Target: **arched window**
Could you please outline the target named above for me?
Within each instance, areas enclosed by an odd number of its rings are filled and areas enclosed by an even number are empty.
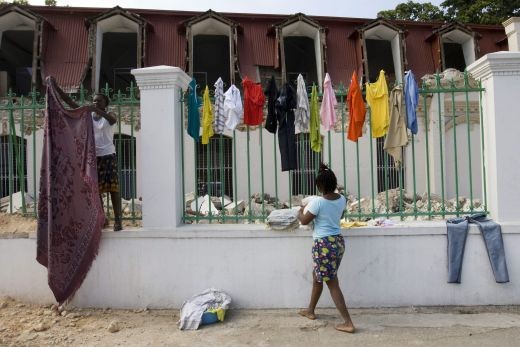
[[[295,82],[299,73],[303,76],[308,86],[314,83],[321,88],[323,82],[325,66],[324,47],[325,41],[324,34],[324,30],[319,24],[303,14],[299,13],[289,18],[276,26],[276,34],[280,44],[282,74],[282,78],[286,81]]]
[[[196,143],[196,169],[197,191],[199,196],[209,194],[212,196],[222,196],[223,193],[229,197],[233,198],[233,165],[232,138],[222,135],[215,135],[210,138],[209,144],[203,145],[200,141]]]
[[[402,31],[397,27],[383,19],[378,19],[363,27],[360,31],[363,47],[364,69],[365,69],[364,76],[366,81],[375,82],[379,74],[380,70],[384,70],[386,74],[388,83],[392,85],[396,82],[401,83],[403,79],[404,71],[406,63],[404,55],[404,43]]]
[[[21,182],[24,181],[24,187],[27,187],[27,159],[26,140],[18,136],[15,137],[7,135],[2,135],[0,138],[0,198],[6,197],[11,193],[15,193],[21,190]]]
[[[114,134],[114,142],[118,159],[118,164],[120,168],[120,189],[121,195],[124,199],[129,200],[137,197],[136,190],[136,144],[135,137],[124,134]]]
[[[90,26],[89,39],[92,49],[90,53],[92,64],[92,90],[99,91],[107,85],[115,92],[119,90],[125,90],[134,79],[130,72],[133,68],[143,67],[143,60],[145,30],[146,23],[142,18],[137,15],[124,10],[119,7],[115,8],[96,17],[90,19]]]
[[[207,85],[211,88],[218,78],[221,77],[227,87],[235,81],[236,41],[236,23],[210,10],[203,14],[189,20],[186,24],[186,33],[188,45],[188,61],[187,63],[189,74],[196,79],[197,83],[203,87]]]
[[[466,67],[476,60],[476,52],[475,35],[469,28],[457,23],[452,23],[439,29],[438,34],[440,42],[440,48],[442,65],[442,69],[454,68],[460,71],[464,71]]]
[[[18,95],[27,95],[38,82],[38,76],[40,49],[40,41],[43,19],[36,15],[15,6],[8,6],[0,12],[0,96],[5,96],[10,88]]]

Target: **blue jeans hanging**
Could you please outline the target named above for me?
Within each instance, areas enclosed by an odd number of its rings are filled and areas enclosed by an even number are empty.
[[[485,213],[480,213],[465,217],[460,217],[447,220],[448,256],[448,283],[461,283],[461,271],[465,246],[468,230],[469,223],[477,224],[483,237],[494,276],[497,283],[504,283],[509,282],[509,279],[500,225],[486,217]]]

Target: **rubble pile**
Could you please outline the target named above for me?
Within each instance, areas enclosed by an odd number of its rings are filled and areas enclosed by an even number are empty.
[[[293,196],[290,202],[289,201],[283,202],[279,201],[274,197],[269,194],[254,193],[248,201],[243,200],[233,201],[229,196],[211,196],[207,195],[195,197],[195,194],[192,192],[185,195],[185,212],[189,215],[196,215],[206,217],[210,215],[215,217],[222,216],[241,216],[262,217],[266,217],[273,211],[279,209],[285,209],[294,206],[300,206],[304,197],[301,195]],[[249,221],[243,220],[244,224]]]
[[[22,194],[19,190],[19,192],[13,193],[12,197],[8,196],[0,198],[0,213],[8,213],[23,214],[23,205],[25,202],[25,209],[27,213],[32,213],[34,210],[35,201],[32,195],[28,193],[24,193],[22,198]],[[132,200],[128,200],[122,199],[122,211],[123,217],[129,217],[134,216],[137,218],[142,216],[142,201],[139,199],[134,199],[132,204]]]
[[[441,214],[443,207],[445,212],[456,212],[458,207],[459,212],[469,212],[472,205],[474,212],[484,211],[484,207],[479,199],[471,199],[464,197],[455,198],[443,201],[439,195],[426,193],[414,195],[404,190],[402,192],[398,189],[392,189],[376,195],[373,202],[371,197],[364,197],[360,199],[352,195],[347,194],[347,215],[355,216],[360,213],[365,215],[374,213],[379,214],[389,213],[394,214],[402,213],[407,214],[431,212],[435,214]],[[301,195],[295,195],[291,197],[291,201],[277,201],[275,197],[268,194],[254,193],[248,201],[240,200],[235,202],[229,196],[219,197],[206,195],[197,197],[192,193],[187,193],[185,197],[185,210],[188,215],[204,217],[211,215],[216,218],[223,216],[251,216],[259,224],[275,210],[303,206],[309,197]],[[406,216],[403,220],[427,220],[429,216]],[[241,223],[249,223],[248,219],[241,219]],[[372,218],[364,218],[365,221]]]
[[[373,212],[377,214],[394,213],[398,213],[411,214],[416,212],[421,213],[427,213],[430,211],[436,214],[440,214],[443,210],[444,205],[444,212],[451,212],[462,211],[466,212],[471,211],[471,206],[473,206],[473,212],[483,211],[484,207],[480,199],[471,199],[464,197],[454,198],[443,201],[439,195],[433,193],[429,195],[426,193],[414,195],[403,190],[401,195],[400,189],[392,189],[377,194],[373,202],[371,197],[366,197],[358,199],[350,194],[347,199],[347,213],[354,215],[359,213],[364,214],[370,214]],[[415,216],[407,216],[403,220],[415,220]],[[427,216],[419,216],[416,218],[420,220],[430,218]],[[388,207],[387,204],[387,195],[388,197]]]

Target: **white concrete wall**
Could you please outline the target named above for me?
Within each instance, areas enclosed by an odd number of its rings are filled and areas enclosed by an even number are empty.
[[[230,225],[200,225],[196,226],[184,226],[172,231],[156,231],[146,230],[104,234],[98,256],[71,304],[79,307],[156,308],[179,308],[185,299],[206,288],[213,286],[226,291],[232,296],[234,308],[285,308],[306,307],[310,295],[312,263],[310,251],[312,242],[309,229],[290,233],[266,231],[262,226]],[[347,248],[339,273],[340,281],[349,307],[362,307],[424,305],[485,305],[520,304],[520,253],[514,248],[520,243],[520,224],[506,224],[502,227],[508,268],[511,282],[506,284],[495,283],[482,237],[475,227],[471,227],[466,245],[461,284],[447,284],[446,228],[443,222],[408,223],[402,227],[354,229],[345,232]],[[0,294],[36,303],[50,303],[54,301],[46,282],[46,269],[35,261],[36,239],[0,239],[0,274]],[[329,294],[325,288],[319,307],[334,307]]]

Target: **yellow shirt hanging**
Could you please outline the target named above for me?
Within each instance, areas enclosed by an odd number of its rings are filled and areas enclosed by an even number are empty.
[[[370,109],[372,136],[376,138],[384,136],[387,132],[389,124],[389,104],[388,89],[384,71],[381,69],[378,79],[375,83],[366,83],[366,99]]]
[[[203,107],[202,130],[202,144],[209,144],[209,138],[214,135],[213,128],[213,116],[210,98],[209,95],[209,90],[208,86],[206,86],[203,97]]]

